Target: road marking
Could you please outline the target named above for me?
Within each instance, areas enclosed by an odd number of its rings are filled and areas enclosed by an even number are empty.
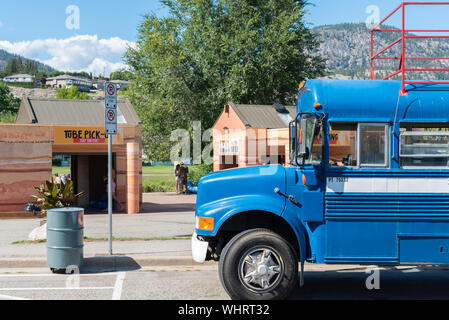
[[[0,299],[13,300],[31,300],[29,299],[28,299],[17,297],[6,295],[0,295]]]
[[[115,288],[113,287],[68,287],[54,287],[42,288],[36,287],[38,288],[0,288],[0,291],[40,291],[61,290],[110,290]]]
[[[421,270],[416,268],[413,268],[409,269],[403,269],[402,272],[405,273],[412,273],[421,272]]]
[[[66,274],[59,274],[61,275],[55,274],[33,274],[29,273],[31,274],[0,274],[0,278],[4,278],[23,277],[57,277],[62,279],[65,277],[69,277],[74,275]],[[95,277],[102,276],[116,276],[118,272],[111,272],[105,273],[107,272],[99,274],[100,273],[88,273],[78,274],[82,277],[91,276],[97,276]]]
[[[126,276],[126,273],[124,272],[120,272],[117,276],[112,297],[112,300],[120,300],[121,298],[122,291],[123,285],[124,280]]]

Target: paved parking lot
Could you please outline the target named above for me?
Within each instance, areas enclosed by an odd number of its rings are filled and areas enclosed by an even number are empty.
[[[124,272],[104,274],[70,275],[56,275],[44,273],[32,274],[0,274],[0,299],[7,300],[85,300],[93,300],[97,299],[102,300],[120,300],[124,281],[126,276]]]
[[[229,298],[220,283],[216,265],[199,266],[145,267],[134,271],[104,272],[95,270],[96,273],[88,273],[94,270],[84,270],[82,275],[53,275],[46,269],[14,269],[14,274],[8,269],[0,269],[0,300],[30,299],[77,300],[115,300],[228,300]],[[367,290],[366,283],[372,272],[367,272],[367,267],[355,266],[338,266],[306,265],[305,287],[296,289],[288,300],[323,300],[346,299],[379,300],[404,299],[417,299],[422,300],[449,299],[449,268],[437,267],[396,267],[379,269],[379,289]]]
[[[0,300],[192,300],[229,299],[219,283],[216,266],[180,267],[149,267],[143,268],[138,271],[128,272],[94,273],[94,274],[84,273],[80,275],[67,275],[51,274],[47,269],[30,269],[14,270],[15,274],[11,274],[5,269],[0,271]]]

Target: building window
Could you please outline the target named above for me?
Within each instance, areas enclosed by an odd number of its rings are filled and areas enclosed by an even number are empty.
[[[359,138],[360,152],[359,156],[360,162],[359,161],[360,166],[387,166],[388,160],[387,161],[388,147],[388,125],[384,124],[359,124]]]
[[[401,129],[399,150],[401,167],[439,167],[444,168],[448,167],[449,155],[449,129],[443,126],[439,127],[434,126],[421,128],[410,126]]]

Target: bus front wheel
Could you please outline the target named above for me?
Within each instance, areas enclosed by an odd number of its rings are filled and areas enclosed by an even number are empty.
[[[287,298],[296,285],[298,274],[298,259],[292,246],[279,235],[269,230],[261,229],[255,229],[242,232],[233,238],[224,248],[221,255],[219,265],[219,274],[222,285],[231,298],[235,300],[275,300]]]

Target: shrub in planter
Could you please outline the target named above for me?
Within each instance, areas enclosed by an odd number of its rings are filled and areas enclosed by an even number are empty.
[[[39,187],[35,187],[36,191],[38,192],[39,196],[32,196],[40,205],[45,212],[48,209],[66,207],[70,207],[74,206],[78,198],[82,196],[85,192],[81,192],[77,194],[74,193],[73,184],[73,180],[68,180],[64,183],[62,180],[60,183],[55,183],[53,179],[51,181],[47,181]]]

